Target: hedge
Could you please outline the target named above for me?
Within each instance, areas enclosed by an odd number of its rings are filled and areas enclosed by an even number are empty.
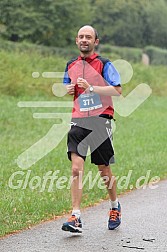
[[[113,46],[108,44],[100,44],[98,47],[98,51],[102,56],[117,59],[121,58],[128,61],[135,63],[137,63],[141,62],[142,58],[142,54],[145,53],[149,56],[149,60],[150,64],[155,65],[167,65],[167,50],[152,46],[147,46],[143,49],[140,48],[124,47]],[[78,51],[77,47],[69,48],[47,47],[47,46],[32,44],[25,42],[20,43],[18,42],[13,42],[0,39],[0,51],[1,49],[12,52],[10,51],[27,52],[32,53],[36,52],[44,56],[55,55],[61,56],[68,59],[68,58],[72,58],[78,56]]]
[[[61,56],[66,58],[75,57],[78,55],[78,51],[77,48],[67,48],[51,47],[40,45],[33,44],[25,42],[20,43],[18,42],[13,42],[4,40],[0,40],[0,50],[5,50],[10,52],[14,51],[21,52],[26,52],[33,53],[35,52],[40,54],[44,56],[57,55]]]
[[[155,65],[167,65],[167,51],[166,49],[162,49],[157,47],[151,46],[147,46],[146,48],[145,46],[144,52],[148,55],[150,60],[150,64]]]
[[[105,44],[107,45],[101,45],[99,49],[100,49],[101,54],[103,53],[107,53],[111,58],[113,53],[114,54],[118,55],[118,57],[122,58],[122,59],[136,63],[141,62],[142,56],[142,49],[138,48],[124,47],[113,46],[111,45]]]

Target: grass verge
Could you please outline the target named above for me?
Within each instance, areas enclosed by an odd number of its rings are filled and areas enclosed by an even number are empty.
[[[1,196],[0,207],[1,211],[0,220],[1,224],[0,231],[1,236],[13,231],[28,227],[43,220],[46,220],[70,210],[71,205],[70,192],[68,185],[69,180],[63,182],[62,176],[70,177],[70,163],[67,159],[66,154],[66,139],[64,138],[57,148],[53,150],[47,155],[27,170],[23,170],[16,165],[16,160],[19,154],[20,154],[46,134],[54,123],[54,119],[43,120],[32,119],[32,113],[38,109],[22,108],[17,108],[17,102],[21,99],[5,96],[1,96],[0,103],[2,111],[3,125],[0,130],[1,140],[0,170],[1,184]],[[166,97],[162,97],[152,96],[131,115],[125,119],[116,114],[116,130],[114,134],[114,143],[116,155],[116,163],[113,167],[113,171],[118,178],[119,187],[117,193],[121,193],[125,191],[136,187],[137,180],[142,176],[148,176],[148,183],[152,177],[157,176],[164,179],[167,175],[167,167],[166,169],[167,158],[165,150],[166,146],[165,137],[167,133],[166,125],[167,121],[166,110]],[[88,156],[85,166],[85,179],[90,170],[93,176],[85,182],[82,206],[83,207],[93,204],[103,198],[106,198],[106,189],[98,189],[101,184],[99,177],[94,186],[90,188],[91,181],[97,178],[97,170],[95,166],[90,164],[90,159]],[[45,187],[41,190],[44,178],[48,172],[51,175],[58,170],[57,178],[51,186],[51,180],[48,180]],[[128,176],[130,170],[131,172],[130,179],[128,185],[125,185],[125,181],[121,179],[124,176]],[[18,172],[15,176],[11,181],[11,175]],[[64,189],[58,189],[58,183]],[[15,188],[11,188],[11,183]],[[142,186],[143,181],[139,182]],[[150,171],[149,175],[146,173]]]
[[[68,99],[67,97],[60,98],[56,98],[50,93],[51,87],[52,79],[46,80],[42,78],[32,79],[31,73],[34,71],[63,71],[65,60],[60,58],[49,57],[43,58],[40,56],[12,53],[1,52],[0,70],[2,74],[0,82],[0,89],[1,93],[0,98],[1,117],[0,134],[0,185],[1,189],[0,212],[0,237],[14,231],[29,227],[43,220],[47,220],[70,210],[71,208],[70,190],[68,185],[71,174],[70,169],[70,163],[67,159],[66,152],[66,140],[65,136],[58,146],[35,164],[26,170],[19,168],[16,162],[17,157],[24,151],[44,136],[45,136],[52,126],[57,123],[56,119],[34,119],[32,115],[36,112],[60,112],[57,108],[19,108],[16,104],[20,101],[44,101]],[[136,187],[138,179],[144,176],[148,178],[147,183],[153,177],[158,176],[162,179],[167,177],[167,170],[166,165],[167,161],[166,150],[167,121],[166,102],[167,85],[166,80],[166,69],[160,66],[154,67],[147,67],[139,65],[134,65],[134,76],[128,85],[123,86],[124,95],[129,93],[136,85],[144,82],[149,84],[153,91],[152,95],[136,110],[129,117],[122,117],[116,114],[116,130],[114,133],[114,144],[116,156],[116,163],[112,168],[115,175],[118,176],[118,194]],[[83,195],[82,207],[88,206],[106,198],[106,191],[97,174],[97,168],[90,164],[90,158],[88,155],[85,165],[85,179],[91,170],[91,177],[85,183]],[[57,171],[59,171],[53,185],[48,178],[47,183],[43,184],[47,173],[51,175]],[[129,176],[129,182],[126,186],[126,181],[123,176]],[[90,187],[92,179],[95,181],[94,186]],[[72,109],[70,109],[60,111],[68,113]],[[144,178],[140,182],[140,186],[144,182]]]

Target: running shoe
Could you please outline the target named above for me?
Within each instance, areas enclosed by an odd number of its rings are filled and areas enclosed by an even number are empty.
[[[68,222],[63,223],[62,228],[62,230],[71,232],[76,233],[82,233],[82,226],[81,219],[76,217],[77,216],[73,215],[66,221]]]
[[[108,228],[109,230],[113,230],[117,228],[118,228],[121,223],[121,207],[119,201],[118,204],[118,208],[114,208],[110,209],[109,213]]]

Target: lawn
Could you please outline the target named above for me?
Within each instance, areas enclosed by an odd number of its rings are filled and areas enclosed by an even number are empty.
[[[55,118],[51,119],[41,119],[33,118],[33,113],[52,113],[62,112],[69,114],[71,110],[70,108],[22,108],[17,105],[19,101],[67,101],[69,97],[57,98],[48,90],[51,85],[51,80],[47,81],[45,88],[42,89],[42,78],[37,81],[39,90],[36,90],[30,81],[30,77],[25,80],[25,86],[18,85],[18,90],[12,95],[12,88],[8,92],[8,86],[12,85],[10,73],[7,77],[3,71],[3,78],[5,85],[1,79],[0,86],[1,93],[0,98],[1,115],[0,136],[1,141],[0,164],[0,185],[1,189],[0,214],[0,236],[29,227],[44,220],[53,219],[57,216],[69,211],[71,209],[70,190],[70,163],[67,159],[66,152],[66,134],[61,130],[65,135],[56,148],[55,148],[33,165],[26,169],[17,165],[17,157],[47,134],[53,125],[60,122]],[[144,186],[144,182],[149,183],[152,178],[156,182],[158,178],[162,179],[167,177],[167,158],[166,151],[167,121],[167,114],[166,107],[167,103],[166,92],[167,80],[164,67],[151,67],[147,69],[143,66],[138,65],[134,65],[134,77],[129,84],[124,86],[124,95],[129,93],[136,85],[145,82],[151,85],[152,91],[152,95],[131,114],[127,117],[123,117],[116,113],[116,129],[114,133],[114,143],[116,162],[112,168],[114,173],[117,177],[119,194],[131,189]],[[88,155],[85,165],[85,183],[83,197],[82,207],[88,206],[100,201],[102,199],[106,199],[106,191],[100,179],[97,175],[97,168],[90,164],[90,158]],[[37,63],[33,63],[31,56],[26,55],[27,65],[23,66],[23,62],[14,67],[20,74],[16,75],[16,83],[19,75],[21,84],[22,78],[21,74],[25,71],[31,73],[39,61],[41,59],[33,59]],[[49,59],[44,59],[43,62],[38,64],[38,69],[44,70],[48,63],[52,61],[52,66],[46,70],[54,71],[53,65],[59,60]],[[61,64],[56,71],[62,71],[63,64],[59,58]],[[4,53],[4,55],[9,66],[8,71],[12,68]],[[59,136],[59,130],[55,134],[55,141]],[[129,182],[127,183],[126,177],[129,176]],[[41,150],[44,146],[41,143]],[[161,73],[158,78],[157,73]],[[68,130],[67,126],[64,130]],[[29,82],[29,89],[27,86]],[[93,179],[95,182],[93,186]]]

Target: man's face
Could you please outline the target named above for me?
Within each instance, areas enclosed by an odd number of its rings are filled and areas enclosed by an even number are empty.
[[[98,46],[99,41],[97,38],[95,41],[95,33],[93,29],[89,27],[84,27],[79,30],[78,35],[76,39],[76,43],[79,49],[82,53],[89,53],[95,50],[94,49],[94,48],[97,44]]]

